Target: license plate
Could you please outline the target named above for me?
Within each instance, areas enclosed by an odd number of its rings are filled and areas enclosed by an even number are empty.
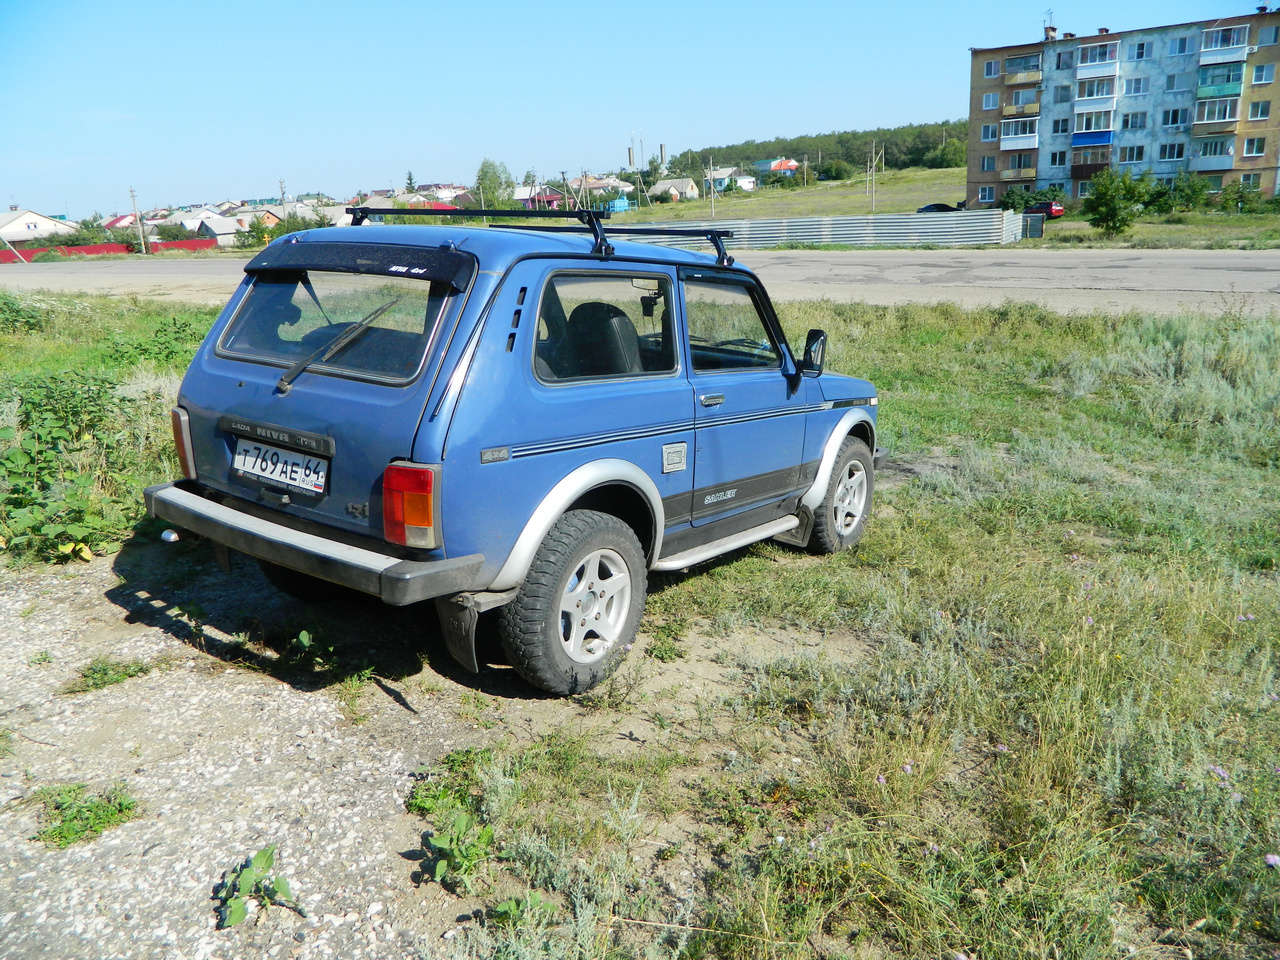
[[[287,450],[244,438],[238,437],[233,462],[233,468],[237,474],[259,478],[295,489],[313,493],[324,493],[329,464],[327,459]]]

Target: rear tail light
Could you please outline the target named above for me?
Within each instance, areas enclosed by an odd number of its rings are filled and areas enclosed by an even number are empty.
[[[437,500],[436,467],[401,462],[389,465],[383,473],[383,536],[389,542],[414,547],[434,548],[440,545],[436,512]]]
[[[176,407],[171,410],[171,422],[177,456],[184,477],[193,481],[196,477],[195,464],[191,439],[189,418],[187,412],[182,407]]]

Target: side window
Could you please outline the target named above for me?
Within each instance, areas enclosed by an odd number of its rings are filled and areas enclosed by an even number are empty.
[[[534,360],[536,377],[546,382],[667,374],[676,370],[676,355],[670,307],[671,287],[667,278],[608,274],[575,275],[561,273],[550,278],[544,288],[539,308]]]
[[[688,325],[693,369],[699,372],[748,368],[772,368],[780,366],[780,355],[747,288],[737,284],[689,280],[684,283],[685,312]]]

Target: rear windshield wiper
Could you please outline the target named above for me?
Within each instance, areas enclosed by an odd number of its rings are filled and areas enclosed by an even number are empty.
[[[306,369],[315,362],[325,363],[356,339],[379,317],[403,298],[397,297],[376,308],[355,324],[345,330],[334,339],[298,361],[283,374],[277,382],[276,389],[282,394],[287,394],[291,388],[292,382]]]

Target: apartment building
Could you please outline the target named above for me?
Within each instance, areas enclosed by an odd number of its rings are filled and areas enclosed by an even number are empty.
[[[1047,26],[1041,42],[972,50],[967,200],[970,208],[995,205],[1008,190],[1059,187],[1070,197],[1087,197],[1093,175],[1107,167],[1170,182],[1183,170],[1206,177],[1213,192],[1236,180],[1251,183],[1267,196],[1275,195],[1280,177],[1280,84],[1276,77],[1280,56],[1280,8],[1258,7],[1255,14],[1112,33],[1105,27],[1086,37]]]

